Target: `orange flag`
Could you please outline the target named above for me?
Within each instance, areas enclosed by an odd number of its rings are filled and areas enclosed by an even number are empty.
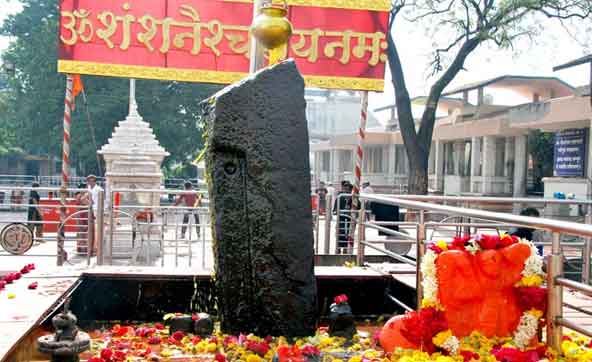
[[[80,76],[79,74],[76,74],[72,76],[73,80],[73,87],[72,92],[74,100],[80,93],[84,91],[84,87]]]

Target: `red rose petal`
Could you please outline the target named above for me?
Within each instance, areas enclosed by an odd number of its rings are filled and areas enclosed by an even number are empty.
[[[38,288],[38,283],[36,282],[32,282],[34,283],[29,284],[28,289],[30,290],[34,290]]]

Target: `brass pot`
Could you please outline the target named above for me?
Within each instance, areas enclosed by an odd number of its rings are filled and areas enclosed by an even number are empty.
[[[251,26],[251,30],[255,38],[267,49],[274,49],[288,42],[293,30],[290,21],[286,18],[287,12],[287,4],[282,7],[275,5],[267,5],[261,8],[259,13],[255,18]]]

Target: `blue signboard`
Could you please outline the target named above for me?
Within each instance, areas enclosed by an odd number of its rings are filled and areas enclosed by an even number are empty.
[[[561,177],[583,177],[585,173],[586,147],[587,129],[570,129],[559,132],[555,134],[554,156],[554,175]]]

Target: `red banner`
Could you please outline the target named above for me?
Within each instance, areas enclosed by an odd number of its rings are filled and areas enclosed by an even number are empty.
[[[64,73],[228,84],[236,81],[248,74],[250,41],[249,28],[252,21],[252,0],[152,0],[148,1],[102,0],[61,0],[60,40],[58,70]],[[309,87],[383,91],[386,55],[389,0],[289,0],[289,18],[294,28],[287,56],[294,58]]]

